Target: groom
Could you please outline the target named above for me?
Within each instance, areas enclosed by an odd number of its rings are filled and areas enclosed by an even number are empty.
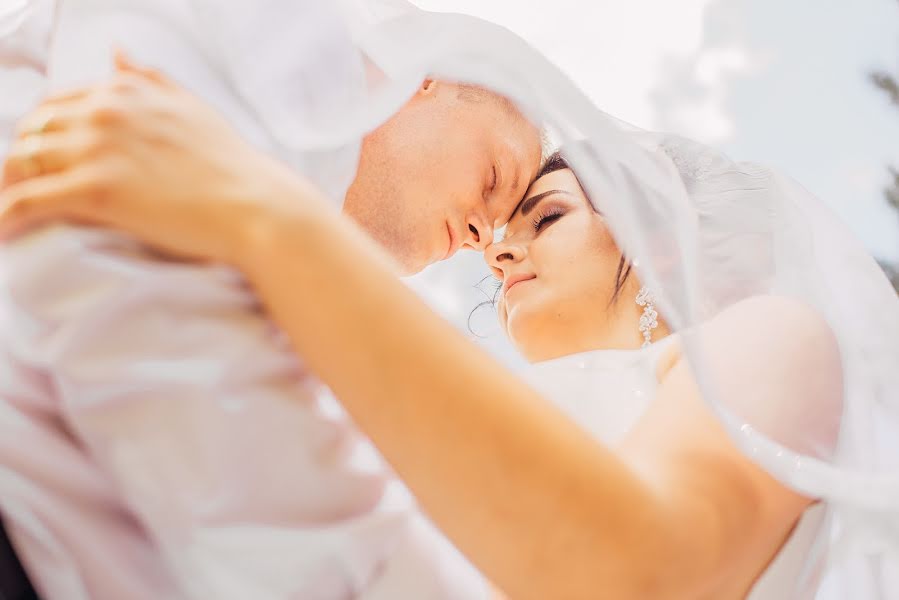
[[[17,553],[42,598],[260,598],[471,599],[489,594],[478,575],[415,510],[414,504],[364,438],[357,433],[337,403],[291,355],[237,277],[230,270],[160,261],[125,239],[102,232],[57,228],[37,233],[0,250],[4,276],[0,286],[0,511]],[[356,176],[346,191],[342,209],[394,255],[404,271],[410,274],[465,247],[481,249],[493,240],[493,228],[507,221],[539,166],[539,132],[506,100],[479,88],[425,79],[402,108],[363,140]],[[166,47],[173,62],[156,61],[165,70],[195,64],[195,73],[182,73],[197,94],[219,105],[251,137],[261,128],[226,97],[213,69],[198,60],[196,49],[172,35],[172,30],[119,9],[105,15],[100,1],[79,16],[77,44],[65,44],[75,24],[60,19],[53,56],[78,68],[103,55],[90,45],[114,41],[141,56],[141,47]],[[153,11],[168,4],[154,0]]]

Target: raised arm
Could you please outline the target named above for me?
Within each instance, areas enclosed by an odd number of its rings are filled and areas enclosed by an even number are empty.
[[[680,597],[743,591],[776,551],[808,501],[777,483],[736,449],[700,397],[687,364],[676,349],[663,363],[658,400],[619,451],[601,446],[501,366],[442,321],[395,279],[389,260],[351,224],[323,211],[309,211],[297,217],[280,212],[247,247],[245,268],[262,300],[315,371],[331,384],[358,424],[371,436],[436,521],[476,563],[514,598],[591,598],[600,589],[615,598]],[[735,307],[708,326],[705,343],[710,356],[733,356],[716,365],[716,375],[745,400],[787,416],[795,407],[820,402],[820,410],[839,410],[839,358],[827,327],[808,310],[790,301],[768,298]],[[795,372],[827,373],[811,387]],[[783,416],[785,428],[799,424]]]
[[[353,224],[333,212],[314,187],[251,150],[194,99],[150,73],[150,85],[134,74],[103,90],[92,105],[95,116],[114,115],[97,138],[108,145],[76,157],[72,166],[14,185],[3,192],[5,233],[50,219],[69,218],[113,225],[179,256],[228,262],[244,270],[272,317],[283,327],[297,351],[333,389],[353,418],[405,480],[440,527],[494,581],[514,599],[594,598],[598,589],[615,598],[726,596],[758,575],[808,502],[777,483],[735,449],[699,397],[687,364],[677,352],[666,358],[656,404],[621,450],[604,447],[437,316],[397,280],[391,260]],[[740,392],[747,407],[755,402],[791,427],[799,424],[787,407],[838,406],[839,385],[808,386],[798,374],[812,371],[839,374],[839,362],[828,328],[801,306],[775,299],[723,314],[705,334],[708,355],[744,357],[717,365],[716,375]],[[742,339],[741,320],[757,335]],[[112,97],[111,107],[95,102]]]

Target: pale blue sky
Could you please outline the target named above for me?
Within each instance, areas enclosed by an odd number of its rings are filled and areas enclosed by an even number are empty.
[[[886,163],[899,164],[899,110],[890,106],[886,97],[871,86],[865,74],[875,67],[899,72],[899,3],[894,0],[856,0],[852,2],[797,0],[778,2],[771,0],[721,0],[712,4],[706,14],[706,47],[726,43],[732,29],[743,38],[751,55],[765,56],[764,67],[753,73],[740,75],[729,82],[724,109],[735,125],[733,135],[721,145],[734,156],[781,166],[834,208],[875,254],[899,260],[899,214],[888,210],[880,192],[887,182]],[[740,15],[728,25],[728,16]]]
[[[866,73],[876,67],[899,70],[899,3],[894,0],[789,0],[630,0],[555,0],[414,0],[424,8],[474,14],[502,24],[519,33],[568,72],[603,109],[643,127],[673,131],[716,145],[736,158],[769,164],[784,169],[829,204],[876,255],[899,260],[899,217],[886,208],[881,191],[887,180],[886,163],[899,164],[899,113],[869,84]]]

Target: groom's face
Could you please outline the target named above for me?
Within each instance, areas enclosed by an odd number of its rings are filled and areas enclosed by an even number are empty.
[[[508,220],[537,171],[541,153],[539,132],[506,100],[481,89],[427,80],[410,101],[393,117],[364,140],[357,176],[347,195],[344,210],[397,258],[405,273],[414,273],[434,262],[447,258],[463,247],[482,250],[493,241],[493,230]]]

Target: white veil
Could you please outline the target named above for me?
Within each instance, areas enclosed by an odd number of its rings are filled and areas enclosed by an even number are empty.
[[[704,395],[741,450],[793,489],[828,502],[833,526],[810,561],[827,553],[827,576],[833,589],[879,597],[899,597],[899,322],[899,300],[874,260],[826,207],[802,187],[782,174],[755,164],[733,162],[715,150],[676,136],[643,132],[599,111],[559,70],[512,33],[500,27],[469,16],[429,13],[389,2],[390,19],[355,33],[356,42],[386,75],[368,89],[372,97],[386,97],[427,75],[483,85],[512,98],[533,121],[548,129],[559,140],[591,199],[603,198],[601,207],[626,255],[639,258],[638,275],[659,293],[661,310],[672,330],[680,333]],[[730,403],[726,388],[718,386],[694,327],[736,302],[760,294],[777,294],[801,300],[824,316],[837,337],[843,361],[844,402],[842,415],[822,413],[810,405],[788,419],[781,407],[763,407],[748,414]],[[829,437],[839,430],[839,441],[835,451]]]
[[[598,110],[562,72],[511,32],[470,16],[423,12],[401,0],[341,0],[335,4],[277,0],[224,4],[211,0],[189,0],[195,17],[204,22],[203,51],[246,108],[266,129],[272,151],[307,172],[317,164],[321,184],[337,198],[351,179],[359,139],[396,110],[426,75],[482,85],[512,98],[529,118],[549,130],[568,150],[566,155],[591,198],[598,198],[620,245],[629,257],[639,257],[639,278],[658,292],[660,309],[672,330],[681,333],[704,397],[745,453],[790,487],[829,503],[834,525],[828,568],[832,577],[871,597],[899,598],[899,300],[874,261],[823,204],[790,179],[757,165],[733,162],[716,151],[685,139],[637,130]],[[844,414],[822,416],[809,410],[790,422],[779,421],[777,411],[740,414],[717,385],[694,327],[736,301],[767,292],[798,298],[823,314],[839,339],[844,371]],[[308,76],[317,66],[328,65],[315,81],[334,79],[315,99],[308,96]],[[302,28],[302,19],[313,12],[329,25],[314,33]],[[835,453],[820,438],[835,427],[841,432]],[[340,161],[325,160],[334,149],[342,149]]]

